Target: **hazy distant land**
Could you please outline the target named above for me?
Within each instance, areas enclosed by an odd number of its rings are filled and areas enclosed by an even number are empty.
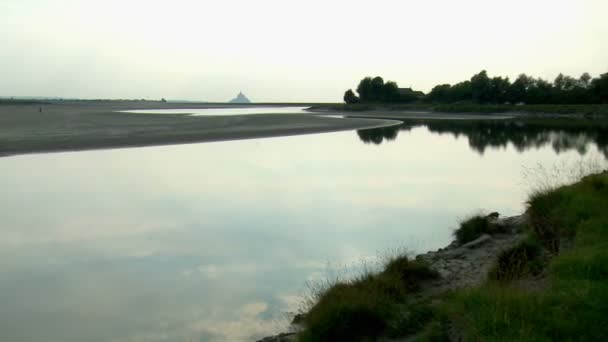
[[[399,122],[382,119],[351,119],[345,120],[306,114],[292,114],[286,115],[268,114],[207,117],[203,116],[141,114],[121,113],[116,111],[139,109],[219,108],[231,106],[218,104],[169,103],[146,101],[47,101],[38,103],[34,102],[25,104],[5,103],[0,105],[0,156],[30,153],[160,145],[256,138],[371,128],[392,125]]]
[[[363,129],[395,125],[406,119],[451,119],[468,120],[507,119],[515,116],[532,114],[501,110],[495,106],[486,105],[473,108],[475,113],[462,106],[455,106],[449,110],[421,105],[384,106],[380,105],[300,104],[238,104],[116,100],[5,100],[0,102],[0,156],[30,153],[130,147],[220,141]],[[191,116],[184,114],[136,114],[118,112],[127,110],[166,109],[187,109],[281,107],[287,106],[309,107],[306,114],[266,114],[219,116]],[[346,119],[334,118],[342,114]],[[572,110],[567,106],[562,106],[566,110]]]

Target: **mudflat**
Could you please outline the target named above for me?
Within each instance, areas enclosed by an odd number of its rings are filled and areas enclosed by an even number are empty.
[[[227,105],[181,103],[168,103],[144,101],[52,101],[41,104],[0,104],[0,156],[6,156],[29,153],[145,146],[216,141],[257,138],[372,128],[393,125],[400,122],[390,120],[360,118],[344,119],[308,114],[266,114],[223,116],[194,116],[170,114],[137,114],[117,112],[122,110],[145,109],[214,108],[231,107]]]

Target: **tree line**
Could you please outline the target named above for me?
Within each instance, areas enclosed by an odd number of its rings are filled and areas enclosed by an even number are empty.
[[[521,103],[530,104],[593,104],[608,103],[608,72],[593,79],[588,73],[583,73],[578,79],[560,73],[552,82],[522,74],[520,74],[512,83],[508,77],[489,77],[484,69],[470,79],[453,85],[447,84],[436,85],[428,94],[408,88],[399,88],[396,82],[390,81],[386,82],[379,76],[374,78],[366,77],[361,80],[356,90],[358,96],[350,89],[345,92],[344,101],[349,104],[358,103],[411,103],[415,102],[444,103],[517,104]]]

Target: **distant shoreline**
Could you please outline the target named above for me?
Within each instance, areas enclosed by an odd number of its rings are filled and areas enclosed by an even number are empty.
[[[204,104],[137,101],[50,101],[50,102],[31,104],[8,104],[4,103],[0,105],[0,157],[25,154],[152,146],[261,138],[375,128],[396,125],[401,122],[384,119],[339,119],[307,114],[266,114],[223,116],[191,116],[180,114],[149,115],[141,114],[118,113],[119,110],[146,109],[174,109],[229,108],[235,106],[227,104]]]
[[[414,106],[404,106],[364,105],[354,106],[337,104],[299,103],[229,104],[225,103],[205,103],[120,100],[49,100],[41,102],[4,101],[0,103],[0,157],[25,154],[153,146],[262,138],[366,129],[398,125],[400,121],[414,119],[437,120],[503,120],[525,116],[544,117],[583,117],[579,114],[528,114],[516,112],[488,112],[493,106],[484,107],[487,112],[439,112],[437,108]],[[309,107],[304,114],[259,114],[224,116],[191,116],[183,114],[170,114],[156,115],[121,113],[117,111],[156,109],[189,109],[287,107],[291,106]],[[336,114],[346,119],[335,119]],[[464,108],[456,105],[453,110]]]
[[[349,104],[341,103],[339,104],[321,104],[311,106],[308,110],[312,112],[344,112],[349,114],[382,112],[387,113],[430,113],[438,115],[453,116],[470,115],[478,117],[494,117],[503,115],[508,116],[576,117],[600,116],[604,116],[608,115],[608,105],[602,104],[580,105],[569,105],[565,104],[551,105],[524,105],[502,104],[482,104],[468,103],[446,104],[418,103],[404,104],[392,103],[365,103]]]

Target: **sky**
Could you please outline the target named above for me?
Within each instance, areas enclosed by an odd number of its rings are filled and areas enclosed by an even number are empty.
[[[196,100],[219,102],[231,100],[241,90],[254,102],[340,102],[345,90],[355,87],[364,76],[381,76],[400,85],[428,92],[435,84],[462,82],[483,69],[490,75],[508,76],[512,79],[522,72],[551,80],[560,72],[577,77],[585,71],[595,77],[608,71],[608,0],[460,0],[395,1],[319,0],[296,1],[284,0],[231,1],[183,0],[162,1],[140,0],[0,0],[0,96],[47,96],[89,98]]]

